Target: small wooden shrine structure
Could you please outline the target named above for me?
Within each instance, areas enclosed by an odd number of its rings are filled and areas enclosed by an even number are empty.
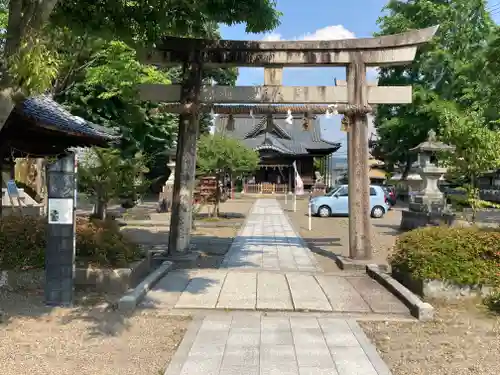
[[[0,169],[2,173],[2,187],[10,179],[14,179],[14,159],[22,157],[40,158],[63,155],[68,152],[68,148],[97,146],[102,147],[108,147],[111,142],[120,139],[111,130],[92,123],[73,115],[46,95],[28,98],[15,106],[5,124],[0,131]],[[6,194],[4,188],[2,194]]]

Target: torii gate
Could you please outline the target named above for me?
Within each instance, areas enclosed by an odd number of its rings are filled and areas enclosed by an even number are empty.
[[[412,86],[370,86],[366,84],[366,68],[409,64],[414,60],[418,46],[429,41],[437,31],[438,25],[425,29],[415,30],[400,34],[371,38],[319,41],[245,41],[213,40],[167,37],[160,41],[155,49],[141,54],[143,63],[170,67],[178,65],[183,65],[183,81],[181,85],[141,85],[141,99],[166,103],[163,110],[180,114],[169,245],[169,252],[183,252],[189,248],[192,214],[192,200],[196,163],[196,143],[199,132],[199,112],[212,112],[224,114],[249,114],[251,109],[254,114],[290,113],[295,114],[325,114],[329,105],[336,105],[336,112],[346,115],[349,125],[348,155],[349,175],[349,252],[351,259],[372,259],[371,230],[369,211],[369,192],[367,126],[366,115],[372,111],[372,105],[383,104],[406,104],[412,101]],[[281,86],[282,69],[288,67],[329,67],[342,66],[347,68],[347,85],[302,87]],[[202,68],[231,67],[265,67],[265,86],[201,86]]]

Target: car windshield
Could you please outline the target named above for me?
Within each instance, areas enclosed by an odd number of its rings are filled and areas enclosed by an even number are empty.
[[[329,189],[329,191],[324,195],[328,196],[332,196],[340,187],[340,185],[336,185]]]

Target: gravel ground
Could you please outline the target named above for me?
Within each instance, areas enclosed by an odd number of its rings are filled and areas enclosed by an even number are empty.
[[[313,252],[320,253],[328,252],[347,256],[349,255],[348,242],[348,217],[312,218],[312,230],[308,231],[308,200],[297,200],[297,211],[293,213],[293,207],[290,198],[286,205],[283,198],[280,198],[279,200],[285,212],[291,220],[294,227],[306,241]],[[372,233],[373,255],[374,261],[382,264],[387,262],[387,257],[394,244],[397,237],[400,233],[399,226],[401,219],[401,212],[399,208],[389,211],[382,219],[372,219]]]
[[[0,371],[1,375],[46,374],[118,375],[122,374],[145,375],[162,374],[181,340],[191,318],[178,316],[157,316],[154,311],[146,310],[129,317],[125,317],[107,306],[120,296],[108,296],[79,292],[76,297],[76,307],[71,309],[50,309],[43,305],[43,291],[25,291],[11,292],[0,289]],[[196,267],[203,268],[214,268],[218,267],[239,229],[236,225],[206,228],[200,227],[193,232],[193,244],[203,253]],[[168,240],[168,226],[147,226],[135,225],[124,229],[124,233],[140,243],[151,244],[166,244]],[[237,200],[224,203],[221,207],[221,212],[233,217],[231,221],[242,222],[254,200]],[[154,205],[144,206],[144,217],[134,217],[133,220],[143,220],[150,214],[154,215]]]
[[[1,291],[0,296],[0,306],[4,312],[0,324],[0,366],[2,375],[64,375],[68,374],[95,375],[115,375],[119,374],[148,375],[162,374],[183,336],[190,319],[186,317],[168,316],[159,317],[147,312],[136,316],[124,317],[116,312],[104,308],[102,298],[88,295],[85,300],[79,299],[79,305],[72,309],[59,308],[50,310],[43,306],[41,292],[19,293]]]
[[[500,375],[500,317],[487,313],[481,305],[468,302],[445,305],[443,302],[430,301],[437,309],[437,316],[435,321],[423,323],[369,322],[360,322],[366,333],[376,345],[384,360],[390,367],[393,375]]]

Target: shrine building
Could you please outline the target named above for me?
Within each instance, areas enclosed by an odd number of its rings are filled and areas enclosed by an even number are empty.
[[[259,168],[253,175],[246,179],[244,186],[244,193],[283,193],[293,191],[295,183],[293,164],[295,160],[297,169],[306,190],[311,188],[315,182],[314,158],[325,158],[335,152],[342,146],[337,142],[329,142],[322,138],[319,117],[296,117],[289,123],[286,119],[286,115],[256,115],[252,118],[247,115],[221,115],[216,119],[215,131],[243,142],[246,146],[260,152],[260,163]],[[322,163],[324,170],[319,171],[321,175],[325,176],[328,167],[326,163]]]

